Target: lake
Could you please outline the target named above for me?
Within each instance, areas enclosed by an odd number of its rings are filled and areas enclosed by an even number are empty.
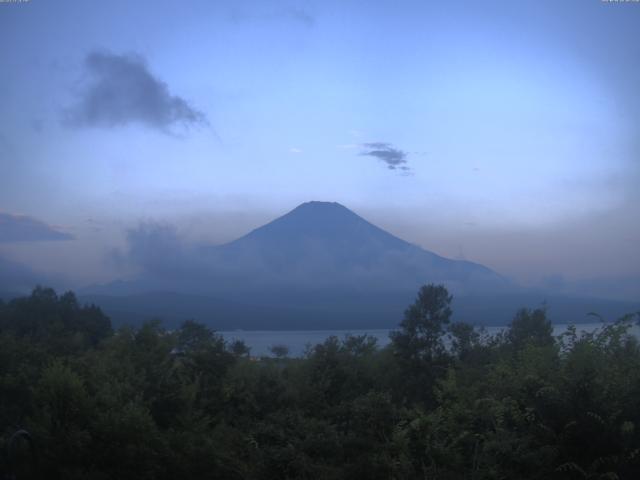
[[[329,336],[336,336],[341,339],[348,335],[362,335],[367,334],[376,338],[378,346],[383,347],[389,343],[389,333],[392,329],[373,329],[369,330],[305,330],[277,331],[218,331],[227,341],[242,340],[251,350],[251,356],[271,356],[270,347],[277,345],[284,345],[288,347],[290,356],[301,356],[304,352],[307,345],[314,345],[324,342]],[[575,324],[578,332],[589,332],[601,327],[602,323]],[[555,324],[554,329],[554,335],[559,335],[566,330],[568,324]],[[507,327],[486,327],[487,334],[495,334]],[[637,324],[631,329],[635,335],[640,337],[640,328]]]

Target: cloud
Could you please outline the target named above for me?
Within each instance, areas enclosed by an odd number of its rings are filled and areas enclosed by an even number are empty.
[[[6,213],[0,213],[0,243],[35,241],[47,241],[70,240],[74,239],[73,235],[59,231],[53,227],[45,223],[27,216],[14,215]]]
[[[185,264],[185,253],[188,249],[174,227],[166,224],[150,222],[140,223],[136,228],[129,229],[126,233],[127,249],[124,253],[117,251],[115,259],[124,264],[131,263],[149,273],[162,274],[173,271],[178,266]]]
[[[110,128],[134,123],[138,123],[167,132],[170,127],[177,125],[187,127],[195,125],[208,125],[208,120],[203,113],[195,109],[183,98],[171,94],[166,83],[154,76],[149,70],[144,58],[138,55],[118,55],[101,51],[95,51],[88,54],[84,62],[84,70],[88,79],[75,104],[65,112],[65,119],[69,125],[83,127],[97,127]]]
[[[181,291],[195,293],[209,290],[216,278],[217,270],[214,257],[210,254],[210,247],[206,247],[189,240],[173,226],[162,222],[146,221],[126,231],[126,243],[124,247],[112,250],[107,257],[115,266],[125,272],[136,272],[134,277],[143,291]]]
[[[385,163],[388,169],[394,170],[399,169],[406,172],[411,171],[407,164],[407,153],[399,149],[394,148],[390,143],[382,142],[373,142],[361,144],[362,151],[360,154],[364,156],[371,156]]]

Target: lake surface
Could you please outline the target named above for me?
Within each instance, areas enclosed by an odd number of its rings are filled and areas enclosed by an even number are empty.
[[[218,331],[227,341],[242,340],[251,350],[251,356],[271,356],[270,347],[277,345],[284,345],[288,347],[290,356],[302,356],[307,347],[321,343],[331,336],[336,336],[341,339],[348,335],[362,335],[366,334],[375,337],[379,347],[384,347],[390,342],[389,335],[392,329],[372,329],[368,330],[312,330],[274,331]],[[578,332],[590,332],[598,328],[602,327],[602,323],[575,324]],[[564,324],[555,324],[554,329],[554,335],[559,335],[565,331],[568,325]],[[507,327],[485,327],[486,333],[495,334]],[[635,335],[640,337],[640,328],[637,324],[631,329]]]

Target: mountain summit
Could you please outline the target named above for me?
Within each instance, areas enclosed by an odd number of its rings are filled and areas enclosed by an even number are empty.
[[[298,237],[313,237],[331,241],[341,239],[347,239],[376,233],[380,236],[386,236],[388,240],[395,241],[400,240],[368,222],[341,204],[334,202],[311,201],[300,205],[288,213],[253,231],[243,238],[253,238],[263,240],[274,236],[281,240],[283,236]]]
[[[373,242],[381,249],[392,249],[405,248],[411,245],[368,222],[347,208],[337,203],[312,201],[300,205],[288,213],[228,244],[235,247],[244,246],[258,247],[262,250],[288,251],[288,254],[294,253],[305,243],[307,247],[324,245],[334,250],[341,249],[343,254],[357,256],[363,249],[370,248]],[[294,252],[290,251],[293,246]]]
[[[312,201],[300,205],[286,214],[232,242],[209,250],[211,261],[225,272],[234,272],[234,277],[244,277],[244,284],[259,284],[270,287],[288,285],[297,287],[332,288],[362,290],[416,290],[419,285],[430,282],[443,283],[456,293],[501,288],[508,286],[504,279],[486,267],[471,262],[448,259],[409,243],[379,228],[340,204],[336,203]]]

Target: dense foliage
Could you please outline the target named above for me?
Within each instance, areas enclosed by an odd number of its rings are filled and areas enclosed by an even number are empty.
[[[0,380],[1,470],[20,478],[74,479],[181,478],[257,479],[467,479],[640,478],[640,345],[629,332],[633,318],[626,318],[581,335],[571,328],[555,339],[544,310],[520,310],[504,333],[491,337],[463,323],[451,323],[450,295],[442,286],[423,286],[388,347],[378,348],[371,336],[332,338],[309,349],[304,358],[289,358],[286,347],[275,345],[271,358],[253,359],[243,343],[230,344],[203,325],[189,320],[175,331],[167,331],[155,320],[137,329],[123,328],[113,333],[109,321],[97,307],[80,306],[71,292],[58,297],[51,289],[36,288],[31,296],[0,305]]]

